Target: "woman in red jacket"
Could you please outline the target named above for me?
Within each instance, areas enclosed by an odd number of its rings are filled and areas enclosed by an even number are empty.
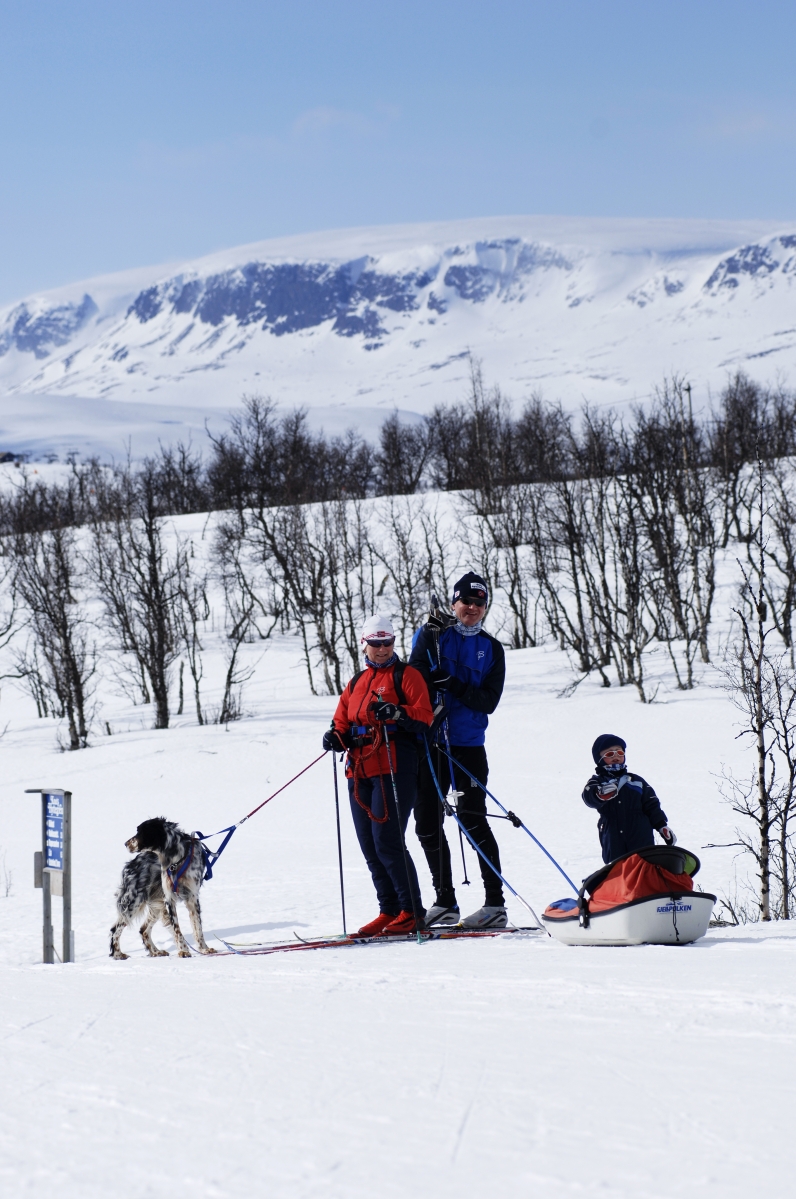
[[[359,843],[373,879],[380,908],[379,915],[358,931],[365,936],[416,932],[415,910],[421,923],[424,916],[416,870],[405,846],[405,832],[416,795],[420,739],[434,718],[424,677],[413,667],[400,663],[394,650],[395,636],[390,618],[375,615],[365,622],[361,639],[365,654],[365,667],[351,679],[341,695],[332,723],[323,740],[324,749],[349,750],[346,768],[352,814]],[[396,806],[393,778],[397,788],[400,819]]]

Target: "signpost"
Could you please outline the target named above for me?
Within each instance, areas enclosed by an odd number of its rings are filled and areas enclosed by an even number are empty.
[[[61,962],[74,962],[74,933],[71,927],[71,792],[54,788],[44,789],[28,789],[25,793],[40,794],[42,805],[42,850],[34,854],[34,885],[43,890],[43,962],[53,964],[57,956]],[[63,930],[62,957],[55,950],[52,920],[52,895],[63,897]]]

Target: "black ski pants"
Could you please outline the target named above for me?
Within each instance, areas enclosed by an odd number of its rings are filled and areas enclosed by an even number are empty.
[[[436,902],[448,907],[456,903],[451,867],[451,854],[443,827],[444,813],[425,752],[419,762],[418,791],[415,807],[415,830],[426,857],[436,892]],[[458,813],[463,825],[494,867],[501,872],[498,846],[486,815],[486,798],[484,792],[459,767],[453,766],[454,789],[464,793],[459,800]],[[451,754],[485,786],[488,779],[488,763],[484,746],[451,747]],[[501,881],[479,853],[478,860],[485,891],[485,904],[489,906],[504,906],[504,895]],[[448,758],[439,750],[431,747],[431,757],[443,796],[448,794],[451,778],[451,765]]]

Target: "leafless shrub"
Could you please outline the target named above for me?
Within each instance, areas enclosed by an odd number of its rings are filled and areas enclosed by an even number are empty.
[[[397,607],[397,643],[402,656],[408,656],[413,632],[425,618],[431,593],[434,588],[433,563],[428,549],[435,544],[431,518],[427,517],[424,537],[418,538],[416,534],[416,505],[408,501],[392,497],[382,503],[379,514],[380,536],[372,544],[373,552],[387,573],[389,591]]]
[[[211,457],[206,473],[215,509],[234,511],[242,524],[245,511],[350,497],[362,497],[372,493],[375,462],[373,448],[351,429],[342,437],[328,438],[310,431],[304,409],[281,414],[272,400],[259,396],[244,397],[242,411],[231,416],[229,430],[217,437],[211,437]]]
[[[375,460],[377,469],[376,489],[379,494],[395,495],[412,494],[419,489],[432,453],[433,434],[428,421],[412,424],[402,423],[396,412],[382,424],[379,435],[380,447]]]
[[[352,431],[336,439],[311,431],[305,411],[281,412],[271,400],[248,396],[223,435],[211,439],[207,463],[190,447],[165,448],[139,466],[112,470],[93,462],[73,466],[67,481],[54,487],[28,475],[14,494],[0,496],[0,534],[32,535],[91,524],[94,568],[112,641],[126,664],[117,681],[136,701],[155,702],[157,727],[168,725],[170,672],[179,657],[182,700],[187,663],[199,722],[206,718],[201,697],[203,639],[209,610],[205,575],[196,571],[190,545],[168,537],[163,522],[170,513],[222,509],[215,545],[219,562],[228,551],[245,565],[235,585],[238,605],[224,604],[230,654],[238,636],[267,639],[273,629],[299,635],[311,690],[337,692],[359,660],[358,629],[363,615],[388,608],[395,616],[403,655],[433,593],[448,596],[452,573],[465,562],[485,574],[494,596],[492,629],[514,649],[528,648],[552,637],[570,655],[578,680],[595,673],[605,685],[630,685],[649,702],[649,654],[663,647],[675,687],[689,689],[698,681],[698,663],[710,661],[716,552],[735,538],[744,548],[747,572],[754,573],[755,472],[749,465],[757,446],[766,476],[768,530],[764,598],[793,666],[796,587],[796,403],[784,390],[766,390],[740,373],[728,382],[713,413],[695,418],[688,383],[675,377],[664,382],[651,405],[627,418],[586,408],[578,420],[533,394],[517,414],[499,387],[487,384],[480,363],[470,358],[468,390],[461,403],[436,408],[428,418],[409,424],[389,416],[374,449]],[[40,712],[63,709],[51,686],[44,651],[36,638],[17,662]],[[430,486],[461,493],[451,501],[452,519],[425,493]]]
[[[512,648],[535,647],[540,637],[539,623],[542,581],[545,575],[547,554],[538,554],[545,541],[540,526],[545,495],[541,487],[525,484],[492,489],[491,502],[479,492],[473,494],[474,517],[468,524],[465,536],[471,561],[478,562],[493,595],[501,590],[509,611],[509,643]]]
[[[254,668],[250,665],[242,665],[239,657],[242,646],[251,639],[257,602],[242,563],[239,542],[226,542],[225,547],[227,552],[220,560],[221,567],[219,574],[224,596],[225,628],[225,650],[226,668],[223,697],[216,722],[224,725],[238,719],[242,716],[242,692],[244,684],[253,676]],[[230,552],[234,547],[238,552]]]
[[[744,717],[740,737],[750,740],[755,756],[755,767],[746,781],[727,771],[722,793],[745,823],[738,831],[739,845],[755,860],[758,882],[758,901],[761,920],[791,917],[796,892],[792,822],[796,806],[796,673],[773,623],[769,621],[766,594],[767,557],[766,548],[766,482],[762,461],[758,463],[758,518],[753,534],[752,572],[741,564],[743,579],[740,608],[735,609],[741,634],[724,666],[725,681],[735,704]]]
[[[63,712],[46,673],[44,665],[40,659],[35,639],[29,638],[24,648],[14,650],[12,657],[15,668],[15,677],[20,680],[33,699],[40,719],[52,715],[62,717]]]
[[[88,708],[97,662],[97,654],[92,627],[87,617],[83,596],[85,568],[76,544],[76,531],[69,527],[57,527],[47,531],[19,532],[12,541],[16,591],[27,614],[32,643],[17,660],[21,674],[27,681],[41,716],[50,708],[66,719],[69,733],[69,750],[87,747],[89,718]]]
[[[178,558],[179,574],[177,586],[179,598],[175,611],[176,623],[180,642],[185,652],[193,684],[194,699],[197,721],[200,726],[204,724],[201,696],[201,683],[203,676],[203,647],[200,637],[200,630],[210,618],[210,607],[207,594],[208,576],[206,571],[195,572],[195,551],[192,543],[184,547]],[[183,713],[183,673],[184,663],[180,661],[180,701],[178,715]]]
[[[104,607],[105,625],[115,646],[129,661],[128,671],[139,687],[143,703],[155,702],[155,728],[168,729],[170,717],[169,695],[171,667],[179,656],[182,644],[180,634],[181,587],[186,575],[186,547],[175,537],[174,549],[167,548],[155,481],[145,470],[135,477],[128,471],[118,475],[115,507],[93,522],[93,572]]]

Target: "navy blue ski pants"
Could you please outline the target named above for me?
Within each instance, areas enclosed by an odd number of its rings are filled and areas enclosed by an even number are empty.
[[[402,911],[413,912],[412,893],[416,896],[421,916],[424,912],[416,870],[408,851],[406,857],[409,867],[408,878],[404,858],[403,843],[409,817],[416,799],[418,761],[416,751],[403,746],[398,746],[396,778],[401,817],[399,824],[390,774],[355,780],[359,804],[354,793],[354,778],[348,780],[351,811],[358,840],[372,877],[381,913],[396,915]],[[380,823],[385,811],[385,799],[388,816],[386,821]],[[372,819],[360,804],[365,805],[376,819]]]

